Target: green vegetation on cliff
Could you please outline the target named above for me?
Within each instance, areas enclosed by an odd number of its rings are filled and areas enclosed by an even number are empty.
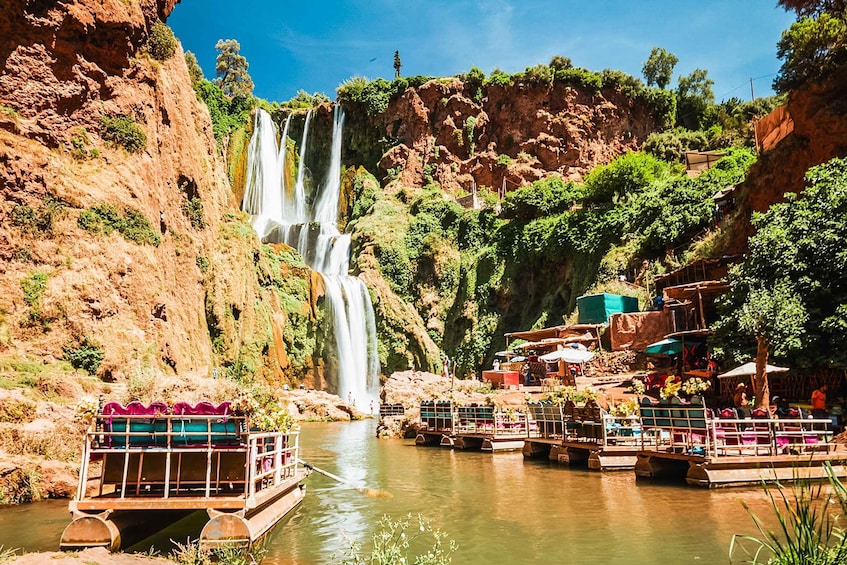
[[[353,228],[358,237],[373,243],[361,250],[375,258],[379,270],[397,298],[414,307],[433,342],[456,359],[459,374],[472,373],[490,358],[504,332],[557,323],[574,309],[576,298],[587,290],[633,270],[645,258],[665,257],[668,251],[688,244],[693,236],[709,228],[712,217],[712,194],[742,180],[754,157],[748,150],[733,150],[714,167],[693,180],[667,164],[643,153],[628,153],[606,166],[596,168],[580,186],[553,176],[507,194],[498,216],[493,209],[463,210],[436,185],[417,190],[406,188],[392,195],[368,189],[357,190]],[[382,347],[381,361],[386,372],[405,367],[406,358],[391,356],[392,345]],[[380,322],[380,339],[390,345],[399,338],[382,331],[392,323]],[[357,178],[357,186],[368,186]]]
[[[801,196],[788,194],[786,202],[774,205],[764,214],[755,214],[753,222],[758,232],[749,239],[750,252],[746,260],[730,272],[732,290],[722,303],[722,319],[716,329],[715,343],[724,356],[741,361],[760,346],[788,361],[791,367],[847,367],[847,352],[842,345],[847,339],[847,254],[843,243],[847,238],[847,159],[836,159],[810,170],[806,177],[807,185]],[[757,343],[757,337],[763,337],[764,343]]]

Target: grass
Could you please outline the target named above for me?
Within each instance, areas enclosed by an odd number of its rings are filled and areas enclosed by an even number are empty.
[[[255,545],[248,549],[235,545],[225,545],[212,549],[205,549],[201,548],[198,541],[187,540],[185,545],[172,540],[175,546],[172,558],[178,565],[211,565],[215,563],[223,565],[249,565],[260,563],[267,551],[262,545]]]
[[[774,530],[768,529],[763,521],[742,501],[743,506],[753,520],[758,531],[757,535],[734,535],[730,544],[729,555],[732,562],[775,565],[834,565],[847,563],[847,536],[839,518],[847,514],[847,488],[836,475],[830,463],[826,462],[824,467],[827,475],[827,482],[814,484],[805,479],[797,478],[789,488],[777,482],[763,485],[778,525]],[[741,554],[743,561],[736,561],[732,558],[736,553]]]
[[[12,118],[17,119],[20,117],[19,113],[13,108],[9,106],[4,104],[0,104],[0,113],[4,114]]]
[[[6,563],[17,557],[18,551],[20,551],[16,548],[7,548],[1,545],[0,546],[0,564]]]
[[[0,422],[5,423],[24,423],[32,421],[35,417],[36,411],[36,404],[28,400],[24,399],[6,398],[0,405]]]
[[[401,563],[428,565],[439,565],[452,563],[452,555],[457,549],[457,544],[441,531],[432,528],[430,524],[419,515],[412,526],[412,514],[395,520],[386,515],[378,522],[377,529],[372,535],[370,547],[364,550],[360,542],[351,541],[348,553],[339,560],[332,561],[346,565],[391,565]]]
[[[19,426],[8,424],[0,427],[0,448],[10,455],[17,456],[36,456],[59,461],[74,462],[79,458],[81,437],[85,425],[77,422],[73,425],[60,423],[46,431],[34,431],[22,430]]]

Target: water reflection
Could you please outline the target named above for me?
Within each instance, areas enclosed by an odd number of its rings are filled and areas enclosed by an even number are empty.
[[[464,564],[549,562],[631,564],[648,563],[725,562],[732,533],[752,533],[753,524],[740,505],[740,499],[763,511],[767,502],[759,489],[706,490],[678,485],[636,483],[632,472],[598,473],[545,461],[525,461],[519,453],[490,454],[416,447],[409,441],[373,439],[374,423],[365,421],[348,424],[305,424],[302,436],[304,458],[319,466],[373,488],[388,489],[395,497],[391,499],[373,499],[314,474],[309,480],[309,496],[287,526],[278,529],[269,546],[268,563],[304,564],[325,563],[346,550],[344,535],[366,541],[381,515],[420,514],[460,543],[455,562]]]
[[[488,454],[436,448],[417,448],[411,441],[374,439],[375,422],[304,424],[301,439],[303,460],[365,486],[390,491],[394,498],[372,498],[314,472],[308,480],[308,493],[302,505],[276,528],[268,539],[266,565],[311,565],[333,563],[349,551],[349,540],[367,541],[381,516],[422,515],[460,544],[454,562],[464,565],[499,563],[601,563],[625,565],[664,563],[725,563],[732,533],[754,533],[753,523],[741,507],[741,498],[761,515],[768,515],[766,498],[760,489],[708,490],[683,486],[636,482],[632,471],[599,473],[542,460],[525,461],[519,453]],[[36,550],[55,550],[62,530],[69,520],[66,500],[3,509],[0,513],[0,545]],[[181,541],[199,535],[200,525],[186,522],[184,531],[168,531],[168,536]]]

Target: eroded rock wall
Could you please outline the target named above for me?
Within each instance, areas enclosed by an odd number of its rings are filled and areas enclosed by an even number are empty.
[[[88,336],[103,347],[105,358],[98,374],[115,380],[149,368],[181,375],[208,375],[216,365],[263,372],[271,379],[289,379],[293,375],[283,340],[291,310],[296,309],[302,326],[316,319],[309,291],[310,273],[297,271],[304,284],[284,307],[269,296],[278,293],[272,263],[280,258],[263,252],[255,235],[234,200],[215,143],[208,111],[194,96],[181,48],[167,61],[153,60],[144,50],[152,23],[169,15],[175,0],[79,0],[60,3],[30,0],[10,0],[0,14],[0,272],[0,353],[28,354],[46,359],[63,357],[62,346]],[[136,243],[116,232],[82,230],[79,215],[103,204],[133,210],[145,217],[160,244]],[[146,144],[136,153],[104,139],[102,116],[127,116],[146,134]],[[43,287],[35,296],[27,281],[40,281]]]
[[[595,166],[607,163],[626,151],[638,149],[648,135],[659,128],[658,119],[647,106],[612,88],[595,91],[559,83],[544,86],[517,83],[506,86],[490,85],[482,99],[475,99],[460,78],[431,80],[417,88],[408,88],[403,95],[389,103],[388,110],[370,123],[354,113],[351,122],[362,131],[381,132],[396,143],[380,158],[379,169],[405,186],[422,186],[430,182],[439,182],[444,189],[471,191],[475,185],[510,190],[554,173],[575,182]]]

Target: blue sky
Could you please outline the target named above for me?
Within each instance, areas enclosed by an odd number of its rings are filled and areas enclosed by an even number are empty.
[[[248,62],[257,97],[280,101],[288,100],[299,90],[327,93],[334,100],[336,87],[352,76],[393,78],[393,52],[399,49],[403,65],[402,74],[445,76],[465,72],[475,65],[488,74],[496,67],[510,73],[550,60],[553,55],[569,56],[575,65],[595,70],[614,68],[641,77],[641,67],[654,45],[663,47],[680,57],[673,81],[699,67],[708,69],[718,100],[735,96],[748,100],[752,76],[756,96],[772,94],[771,82],[781,63],[776,57],[776,42],[793,21],[793,16],[776,6],[776,0],[711,0],[696,2],[688,0],[579,0],[356,0],[348,1],[308,0],[295,3],[269,0],[181,0],[168,21],[186,50],[194,51],[207,77],[214,77],[215,44],[218,39],[237,39]]]

